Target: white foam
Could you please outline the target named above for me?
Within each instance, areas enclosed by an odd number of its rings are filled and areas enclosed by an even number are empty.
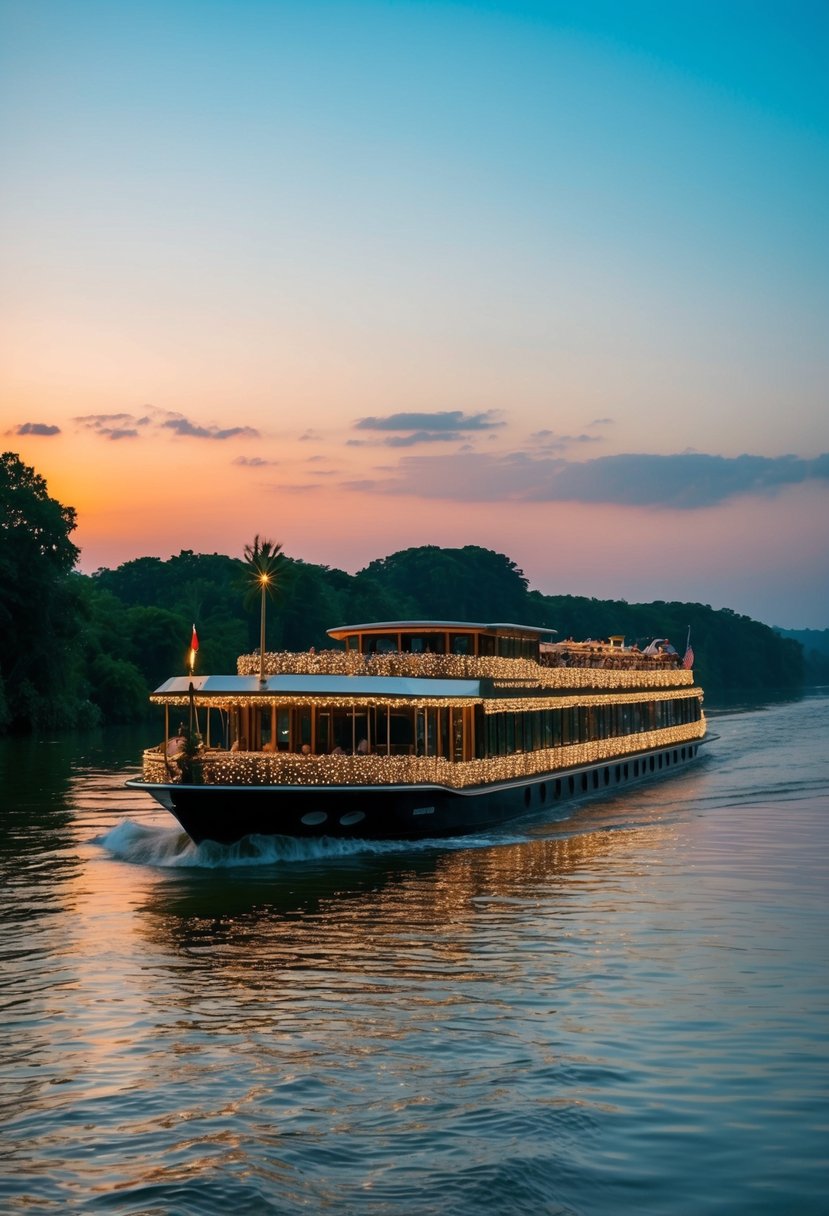
[[[468,836],[440,839],[422,839],[414,841],[319,838],[297,838],[282,836],[249,836],[236,843],[227,845],[209,841],[196,845],[181,829],[174,827],[150,827],[124,819],[97,842],[114,857],[131,864],[165,868],[202,868],[211,869],[298,863],[358,856],[391,856],[404,853],[479,848],[518,842],[526,837]]]

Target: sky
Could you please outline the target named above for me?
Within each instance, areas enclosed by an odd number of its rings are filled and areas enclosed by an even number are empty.
[[[704,602],[786,628],[829,628],[829,6],[808,0],[502,2],[209,0],[0,0],[0,432],[2,443],[47,479],[50,494],[77,510],[81,570],[191,550],[239,555],[256,534],[281,542],[288,556],[356,572],[371,561],[412,545],[480,545],[508,555],[541,593]]]

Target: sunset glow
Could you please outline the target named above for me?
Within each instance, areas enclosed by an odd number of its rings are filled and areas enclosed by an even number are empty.
[[[0,424],[4,445],[38,470],[57,499],[76,508],[82,570],[188,549],[238,555],[256,533],[278,540],[289,556],[353,571],[410,545],[485,545],[513,558],[540,592],[616,598],[701,601],[789,628],[829,626],[829,431],[827,75],[829,15],[815,6],[682,8],[662,5],[515,3],[161,4],[54,0],[47,8],[3,3],[3,274]]]

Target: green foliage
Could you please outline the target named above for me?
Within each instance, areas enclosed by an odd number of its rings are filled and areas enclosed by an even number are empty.
[[[524,620],[527,592],[527,581],[522,571],[506,556],[475,546],[468,546],[458,549],[442,549],[435,546],[423,546],[402,551],[369,564],[364,573],[396,597],[404,611],[403,616],[412,619],[466,620],[484,622],[518,622]]]
[[[71,724],[84,712],[83,699],[73,684],[72,650],[77,629],[77,617],[68,575],[79,553],[69,537],[75,526],[75,512],[49,496],[46,482],[12,452],[0,455],[0,675],[4,692],[1,716],[7,726],[25,728],[37,723],[51,727]]]
[[[95,691],[95,702],[101,712],[104,721],[112,723],[128,722],[140,719],[146,713],[147,687],[140,673],[132,663],[100,652],[91,661],[89,671],[90,682]]]
[[[785,630],[777,628],[776,632],[783,638],[797,643],[803,648],[804,664],[804,681],[811,686],[829,685],[829,629],[821,630]]]
[[[560,639],[606,638],[619,632],[642,646],[655,637],[668,637],[682,653],[689,632],[696,656],[695,673],[709,694],[798,688],[804,678],[800,635],[785,636],[745,616],[699,604],[667,603],[635,604],[529,591],[524,573],[507,556],[472,545],[453,549],[425,546],[407,549],[374,561],[356,575],[286,557],[278,544],[255,537],[243,559],[186,550],[166,561],[146,556],[88,576],[73,572],[77,549],[68,538],[75,525],[75,512],[49,498],[45,482],[9,452],[0,463],[0,730],[50,728],[137,720],[148,713],[147,694],[171,675],[186,673],[191,626],[196,622],[200,641],[197,672],[233,672],[237,656],[259,646],[260,575],[265,572],[277,595],[268,613],[268,648],[296,650],[330,647],[327,628],[382,620],[435,619],[525,623],[557,629]],[[810,670],[828,659],[818,652]]]

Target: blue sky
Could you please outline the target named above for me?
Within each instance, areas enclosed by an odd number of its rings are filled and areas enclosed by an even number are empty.
[[[815,4],[240,3],[0,3],[0,147],[8,184],[0,208],[4,282],[0,423],[7,443],[48,478],[51,490],[78,508],[85,567],[186,548],[237,552],[254,532],[277,536],[292,555],[351,569],[408,544],[486,544],[515,558],[538,589],[634,599],[697,599],[793,627],[827,625],[827,376],[829,7]]]

